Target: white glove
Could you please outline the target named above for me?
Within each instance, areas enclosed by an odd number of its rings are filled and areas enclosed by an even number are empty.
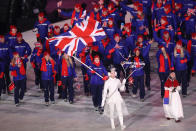
[[[126,83],[126,79],[123,79],[122,84],[124,85]]]

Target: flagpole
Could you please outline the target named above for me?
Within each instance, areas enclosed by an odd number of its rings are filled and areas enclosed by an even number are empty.
[[[78,59],[77,57],[73,56],[72,55],[73,58],[82,64],[90,70],[92,71],[94,70],[87,65]],[[99,74],[100,73],[95,72],[95,74],[99,76],[101,78],[102,78],[104,77]]]

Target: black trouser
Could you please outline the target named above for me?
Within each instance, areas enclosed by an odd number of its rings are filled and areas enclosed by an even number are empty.
[[[193,64],[193,60],[192,57],[190,61],[188,61],[187,66],[188,64],[187,75],[187,80],[188,84],[187,82],[188,86],[191,79],[191,73]]]
[[[60,81],[61,79],[61,71],[59,66],[58,69],[56,76],[56,81]],[[57,82],[58,90],[59,91],[57,91],[60,96],[62,95],[62,84],[60,87]]]
[[[150,79],[151,81],[150,74],[150,70],[151,72],[150,67],[150,63],[148,62],[146,63],[145,64],[144,69],[146,77],[145,78],[145,83],[146,87],[150,88]]]
[[[35,85],[39,85],[40,84],[40,88],[41,88],[41,84],[39,83],[41,83],[41,73],[40,69],[34,68],[35,78]]]
[[[0,78],[0,97],[2,92],[2,91],[5,87],[5,81],[4,77],[2,78]]]
[[[49,102],[49,98],[50,96],[50,101],[54,101],[54,81],[52,80],[42,80],[42,84],[44,91],[45,102]]]
[[[140,91],[140,99],[144,99],[145,94],[144,81],[144,75],[140,76],[134,76],[134,82],[133,91],[132,89],[133,94],[137,94],[137,90],[139,87]]]
[[[63,79],[62,77],[62,82],[65,87],[62,89],[62,97],[63,99],[67,99],[67,90],[69,94],[69,101],[73,101],[74,99],[74,95],[73,82],[73,78],[71,77],[64,77]]]
[[[87,73],[87,69],[83,66],[81,66],[82,73],[83,77],[84,91],[85,93],[89,93],[90,89],[89,91],[89,80],[85,80],[85,76]]]
[[[22,100],[24,96],[25,88],[26,78],[22,80],[15,80],[14,83],[15,86],[14,93],[15,104],[19,103],[19,99],[21,99]]]
[[[91,87],[92,99],[94,107],[101,107],[102,97],[103,85],[91,85],[93,84],[90,85]]]
[[[164,87],[165,83],[169,75],[169,73],[167,73],[159,72],[159,76],[161,83],[161,96],[163,99],[164,95],[164,90],[165,92]]]
[[[176,77],[180,85],[181,83],[182,85],[182,95],[187,95],[187,70],[182,70],[184,71],[176,71]]]
[[[6,64],[5,67],[5,76],[6,86],[4,86],[5,90],[7,89],[8,93],[9,91],[9,86],[11,82],[10,78],[9,69],[9,64]]]

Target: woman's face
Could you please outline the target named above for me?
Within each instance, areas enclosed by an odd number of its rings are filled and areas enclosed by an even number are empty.
[[[181,46],[177,44],[176,47],[177,49],[181,49]]]
[[[174,77],[176,77],[174,72],[173,71],[170,75],[171,78],[174,79],[176,78]]]
[[[116,76],[115,70],[112,70],[110,76],[110,77],[115,78]]]
[[[136,56],[139,56],[140,55],[140,51],[138,49],[136,52]]]
[[[99,58],[95,58],[94,61],[95,63],[99,63],[100,62]]]

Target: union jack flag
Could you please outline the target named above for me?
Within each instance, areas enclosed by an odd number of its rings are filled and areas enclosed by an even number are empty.
[[[77,52],[81,52],[83,48],[89,44],[90,43],[104,39],[106,35],[101,25],[98,21],[92,20],[88,18],[82,22],[78,24],[78,23],[69,31],[58,36],[54,37],[50,39],[49,38],[49,43],[53,43],[56,47],[56,48],[66,52],[68,55],[73,56],[74,53]]]

